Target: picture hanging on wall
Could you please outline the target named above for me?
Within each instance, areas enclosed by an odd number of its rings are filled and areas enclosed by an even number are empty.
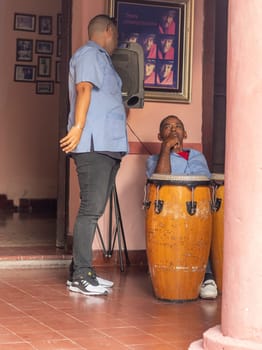
[[[57,36],[61,36],[62,34],[62,14],[57,14]]]
[[[39,16],[39,34],[43,34],[48,35],[52,34],[52,16]]]
[[[109,15],[115,18],[117,23],[119,35],[119,44],[126,42],[135,42],[141,45],[144,53],[144,78],[145,100],[150,101],[173,102],[178,102],[189,103],[191,99],[192,54],[193,36],[193,26],[194,0],[167,0],[163,1],[149,0],[145,0],[141,1],[137,0],[109,0]]]
[[[18,82],[34,82],[35,80],[35,75],[36,67],[32,65],[15,65],[14,80]]]
[[[53,43],[52,41],[44,40],[36,40],[35,51],[36,53],[45,54],[52,54],[53,52]]]
[[[62,49],[62,45],[61,47],[62,44],[62,41],[60,37],[58,37],[57,40],[57,57],[61,57],[62,51],[61,53]]]
[[[15,13],[14,18],[14,30],[23,31],[28,31],[33,32],[35,31],[36,23],[36,16],[31,14]]]
[[[49,95],[54,94],[54,81],[36,81],[36,94],[40,94]]]
[[[60,75],[61,63],[60,61],[56,61],[56,65],[55,78],[56,83],[60,83]]]
[[[38,56],[38,68],[37,75],[40,77],[50,77],[51,75],[51,57],[42,56]]]
[[[29,39],[18,39],[20,38],[16,39],[16,60],[19,61],[32,61],[33,55],[33,40]]]

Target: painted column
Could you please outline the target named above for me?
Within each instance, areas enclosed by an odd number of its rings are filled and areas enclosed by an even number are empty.
[[[202,340],[193,343],[188,349],[192,350],[202,349],[215,350],[247,350],[262,350],[262,39],[261,35],[262,17],[262,0],[229,0],[227,87],[227,119],[226,142],[225,195],[224,258],[223,284],[221,325],[210,329],[204,333]]]

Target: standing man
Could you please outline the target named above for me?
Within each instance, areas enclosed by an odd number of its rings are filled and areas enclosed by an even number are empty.
[[[88,29],[89,41],[75,52],[70,61],[69,78],[69,89],[70,109],[68,121],[68,134],[60,140],[61,149],[73,158],[75,163],[79,182],[81,203],[74,227],[73,240],[73,275],[68,284],[71,291],[89,295],[103,295],[108,293],[106,288],[114,286],[112,282],[97,276],[92,266],[92,246],[98,220],[104,212],[106,204],[111,192],[122,157],[128,152],[128,145],[126,127],[126,114],[122,100],[121,89],[122,83],[112,64],[110,57],[117,46],[118,33],[116,25],[112,19],[106,15],[97,15],[89,22]]]

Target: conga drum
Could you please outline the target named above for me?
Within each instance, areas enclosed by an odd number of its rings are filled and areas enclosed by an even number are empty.
[[[212,267],[219,293],[223,292],[222,291],[222,282],[223,260],[223,253],[224,231],[224,174],[213,173],[211,177],[212,203],[212,229],[211,252],[211,261]]]
[[[147,181],[146,198],[145,204],[146,212],[146,247],[149,270],[155,295],[158,299],[177,302],[196,300],[199,295],[200,286],[204,276],[209,254],[211,241],[212,220],[211,205],[210,182],[208,178],[204,176],[177,176],[157,174],[153,174]]]

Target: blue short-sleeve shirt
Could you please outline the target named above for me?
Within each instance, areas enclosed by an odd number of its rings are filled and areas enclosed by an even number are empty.
[[[191,149],[184,149],[185,151],[189,151],[189,156],[188,160],[187,160],[175,152],[171,152],[170,156],[171,168],[171,175],[193,175],[206,176],[210,178],[211,175],[205,158],[203,154],[197,150]],[[160,155],[152,155],[148,157],[146,165],[146,174],[149,179],[154,172]]]
[[[86,123],[83,130],[80,142],[74,152],[80,153],[83,152],[88,152],[92,150],[100,152],[117,152],[128,153],[128,145],[126,127],[126,115],[121,92],[122,83],[120,78],[113,66],[109,54],[101,47],[91,40],[75,52],[70,61],[69,72],[69,91],[70,109],[68,121],[68,131],[75,123],[75,112],[76,92],[75,85],[82,82],[90,82],[93,86],[90,105],[87,114]]]

